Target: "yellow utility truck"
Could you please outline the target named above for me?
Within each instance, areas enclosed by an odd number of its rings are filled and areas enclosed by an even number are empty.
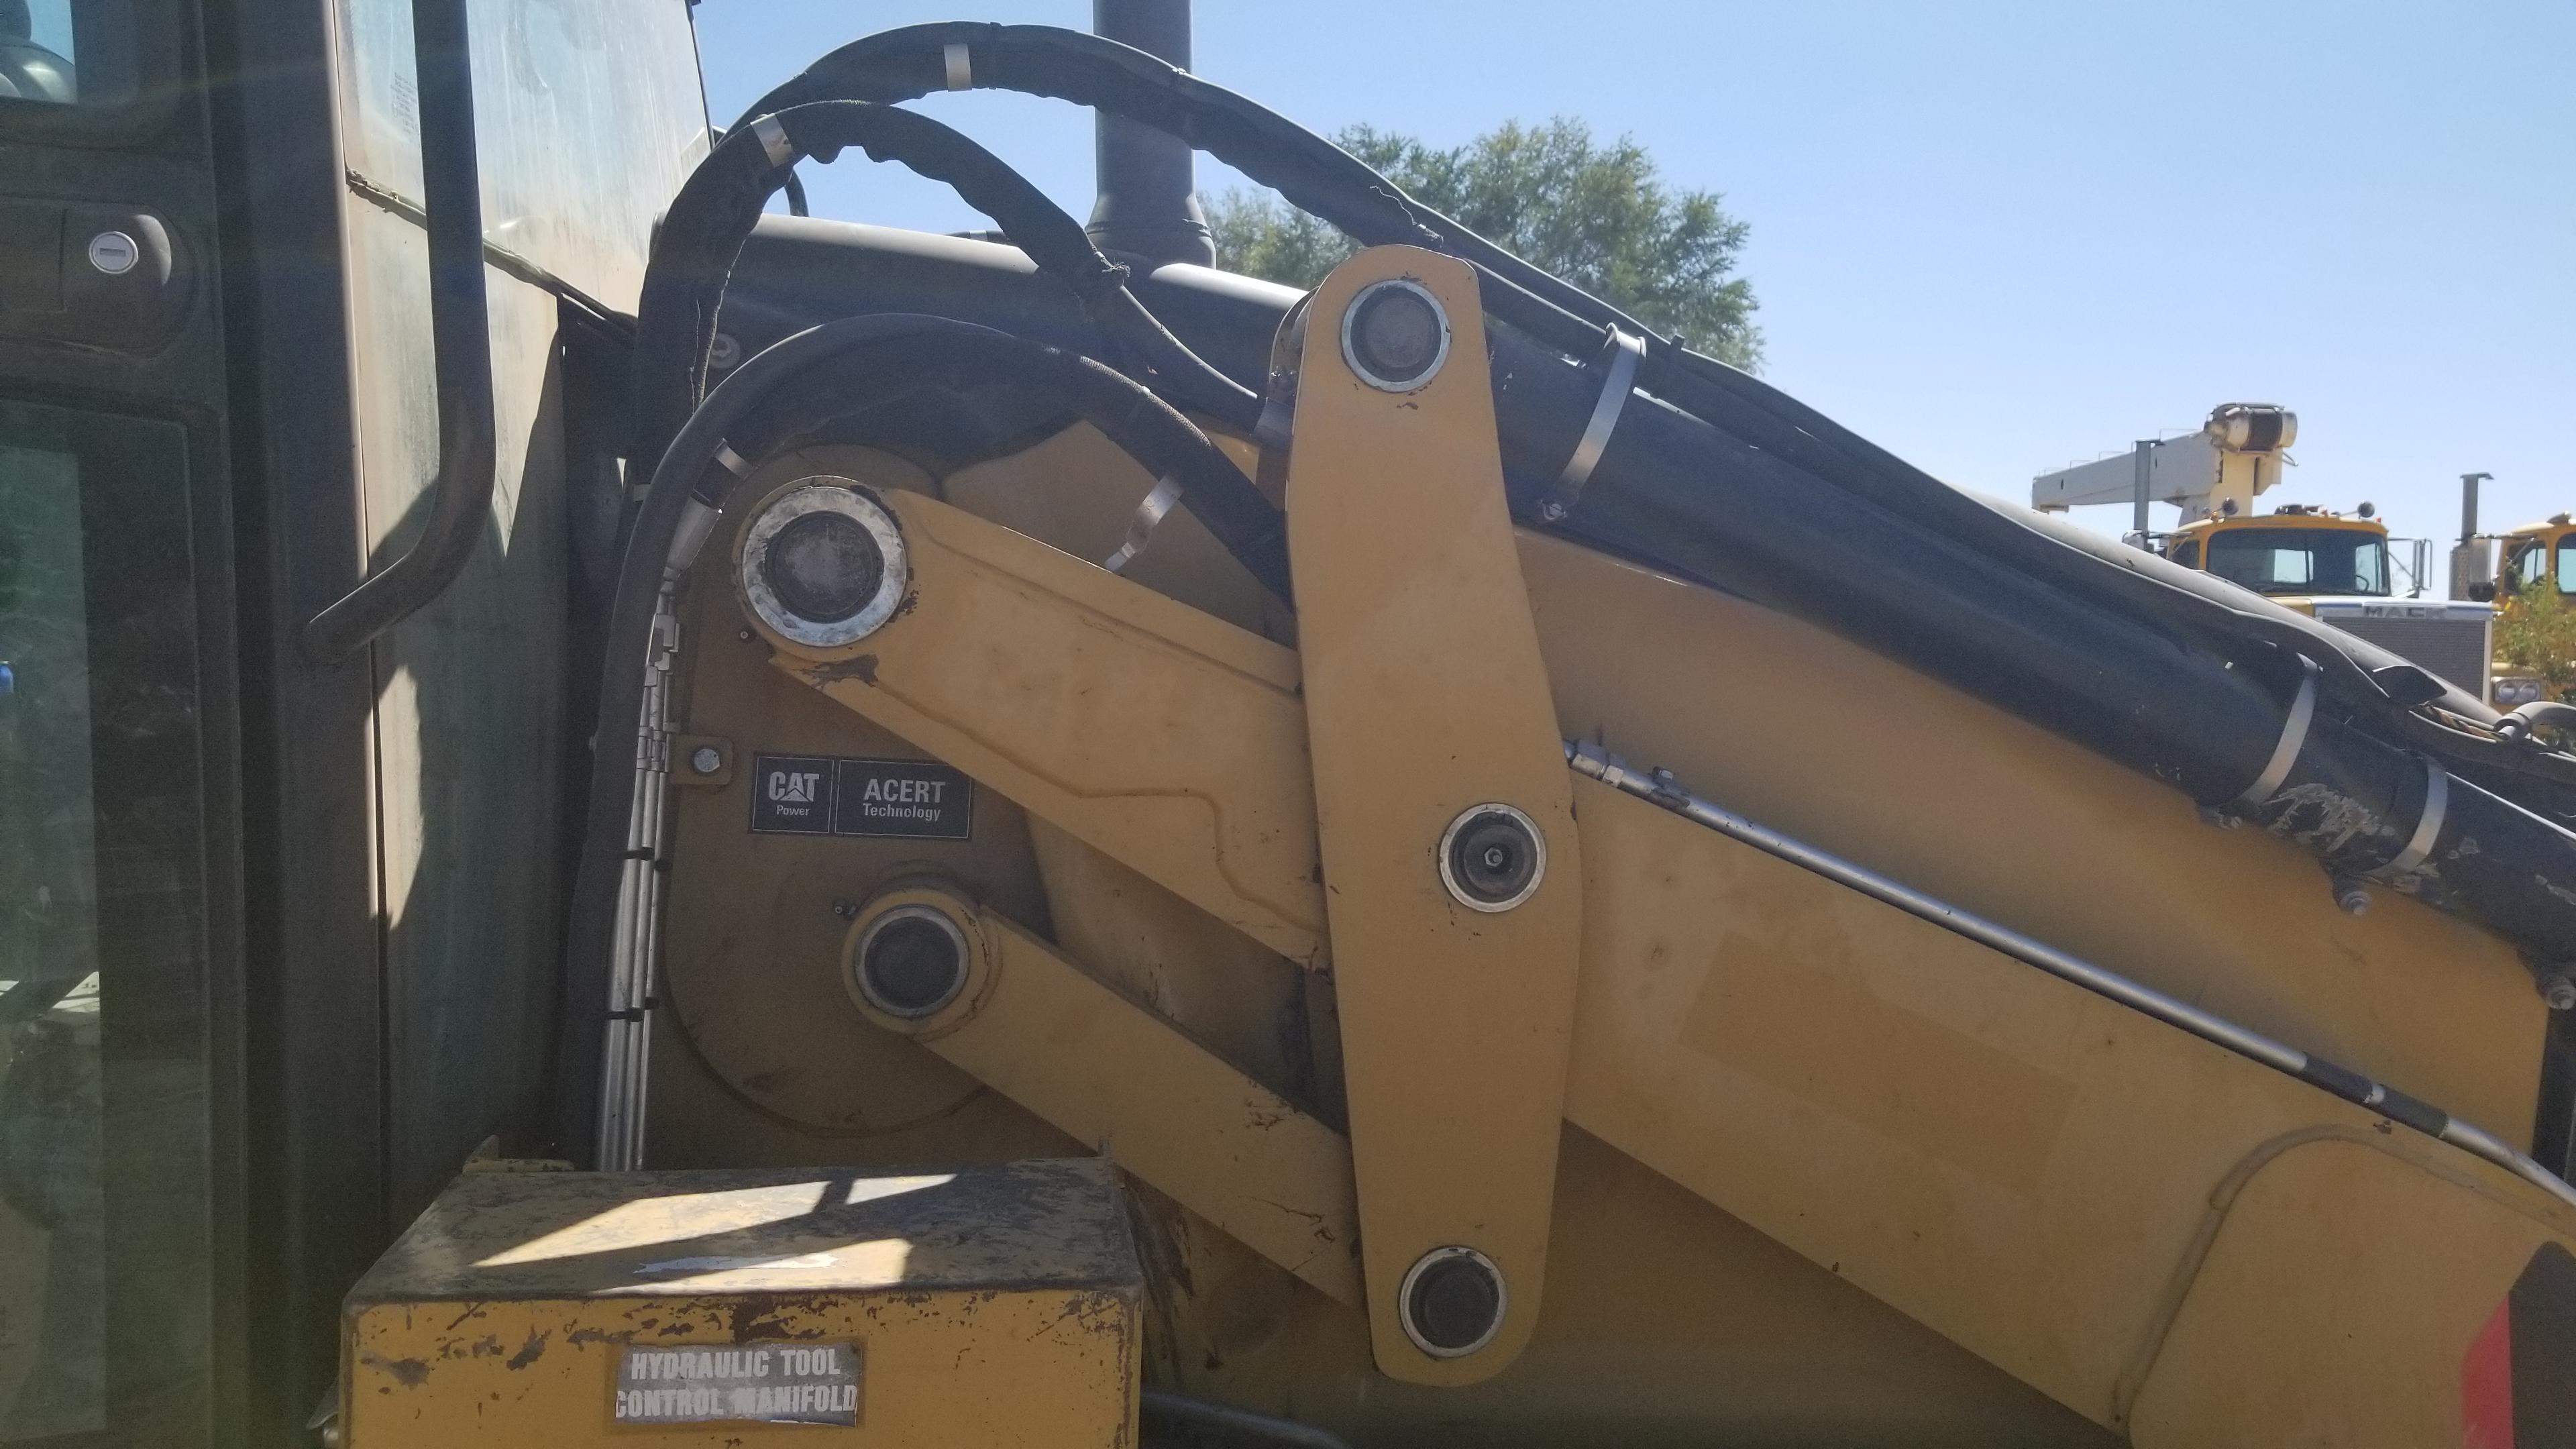
[[[2566,556],[2569,539],[2576,536],[2576,518],[2563,511],[2541,522],[2523,525],[2503,535],[2497,583],[2501,591],[2512,592],[2550,582],[2562,593],[2576,592],[2576,568],[2572,568]]]
[[[2482,600],[2424,599],[2431,580],[2431,541],[2421,538],[2394,541],[2372,504],[2363,501],[2349,515],[2310,504],[2283,504],[2261,513],[2253,501],[2279,481],[2297,432],[2296,415],[2271,404],[2222,404],[2197,433],[2137,444],[2136,450],[2041,475],[2033,480],[2033,506],[2052,513],[2080,504],[2131,502],[2136,510],[2130,541],[2183,566],[2220,578],[2364,639],[2484,700],[2488,692],[2493,612]],[[2149,531],[2149,503],[2176,505],[2183,519],[2170,533]],[[2393,556],[2393,543],[2412,545],[2405,560]]]
[[[2482,581],[2475,592],[2502,612],[2526,605],[2546,590],[2562,601],[2576,590],[2576,562],[2568,559],[2569,540],[2576,537],[2576,520],[2562,512],[2542,521],[2517,527],[2494,540],[2498,547],[2496,571],[2491,581]],[[2492,663],[2491,698],[2499,708],[2510,710],[2541,701],[2548,692],[2534,661],[2500,655]]]
[[[2548,598],[2560,602],[2576,590],[2576,570],[2565,555],[2570,538],[2576,536],[2576,518],[2565,512],[2495,535],[2479,532],[2479,487],[2492,476],[2481,471],[2461,475],[2463,508],[2460,535],[2450,554],[2452,596],[2493,606],[2501,616]],[[2511,712],[2533,705],[2551,706],[2543,660],[2518,658],[2501,644],[2491,664],[2490,698],[2497,707]]]
[[[0,1308],[0,1446],[197,1446],[1808,1445],[2551,1445],[2576,1430],[2576,1215],[2565,1011],[2576,1004],[2576,766],[2421,669],[2201,571],[1946,486],[1797,401],[1507,253],[1278,114],[1191,72],[1185,4],[1099,0],[1095,31],[946,22],[857,38],[711,128],[682,0],[0,0],[0,50],[26,83],[0,106]],[[1200,148],[1361,243],[1308,293],[1216,271],[1191,197]],[[1101,197],[1087,224],[911,100],[973,89],[1046,96],[1096,111]],[[875,161],[951,185],[1007,242],[792,215],[799,169]]]
[[[2400,598],[2393,585],[2389,532],[2364,502],[2351,517],[2313,505],[2283,504],[2264,515],[2204,517],[2187,521],[2162,540],[2163,555],[2184,567],[2201,569],[2375,644],[2481,697],[2487,694],[2494,610],[2485,602],[2421,598],[2430,541],[2416,539],[2415,567],[2399,571],[2414,583],[2410,596]]]

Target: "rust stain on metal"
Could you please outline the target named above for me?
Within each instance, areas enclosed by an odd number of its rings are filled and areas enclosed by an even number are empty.
[[[532,1333],[519,1350],[507,1360],[506,1367],[514,1371],[523,1370],[535,1362],[545,1352],[550,1334],[545,1331],[537,1331]]]
[[[366,1366],[382,1370],[405,1387],[417,1387],[427,1379],[431,1368],[427,1362],[419,1358],[385,1359],[372,1355],[363,1355],[361,1361]]]
[[[749,1342],[759,1339],[791,1339],[819,1337],[821,1330],[811,1326],[793,1327],[788,1320],[800,1314],[828,1307],[829,1298],[783,1299],[767,1300],[748,1298],[730,1304],[730,1331],[735,1342]]]

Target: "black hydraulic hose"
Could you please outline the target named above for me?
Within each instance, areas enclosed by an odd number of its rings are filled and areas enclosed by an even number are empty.
[[[2266,679],[2192,648],[2134,617],[2073,606],[2060,589],[1949,539],[1919,530],[1865,499],[1818,486],[1810,474],[1658,400],[1631,397],[1576,511],[1559,526],[1569,536],[1810,620],[2173,785],[2206,804],[2231,800],[2253,781],[2280,734],[2282,705],[2296,679]],[[1506,458],[1561,458],[1590,401],[1568,368],[1525,342],[1499,336],[1493,342],[1498,379],[1508,369],[1512,406],[1497,410]]]
[[[1020,384],[1055,396],[1144,469],[1178,484],[1181,502],[1262,586],[1284,602],[1291,598],[1284,519],[1231,458],[1194,424],[1144,386],[1088,356],[962,323],[834,353],[830,366],[779,384],[759,407],[737,418],[723,442],[740,457],[757,460],[841,417],[925,390],[965,391],[999,382]],[[739,477],[711,455],[689,486],[700,502],[722,509]]]
[[[1150,53],[1097,35],[1046,26],[944,21],[886,31],[838,48],[755,102],[747,116],[830,97],[892,103],[951,89],[997,89],[1062,99],[1174,134],[1369,244],[1408,243],[1443,250],[1478,263],[1522,290],[1574,315],[1614,320],[1631,333],[1644,333],[1644,326],[1426,206],[1329,141],[1248,99],[1191,75]]]
[[[991,88],[1059,98],[1170,131],[1367,244],[1410,243],[1444,251],[1478,265],[1486,308],[1509,325],[1574,358],[1597,355],[1604,327],[1644,337],[1648,359],[1639,386],[1827,482],[1870,499],[1896,514],[2008,559],[2084,600],[2144,615],[2176,630],[2222,637],[2232,655],[2246,645],[2299,649],[2295,625],[2220,603],[2139,569],[2110,568],[2060,537],[1950,488],[1795,399],[1746,373],[1674,345],[1618,309],[1520,259],[1413,197],[1331,143],[1254,102],[1176,69],[1152,55],[1093,35],[1053,27],[952,22],[894,29],[838,48],[755,104],[754,112],[831,96],[895,102],[944,89]],[[2324,688],[2387,734],[2466,766],[2497,784],[2516,774],[2548,780],[2553,801],[2576,805],[2576,757],[2505,748],[2429,721],[2389,694],[2339,650],[2311,643],[2300,649],[2324,665]],[[2487,713],[2481,701],[2463,700],[2458,711],[2475,720]]]
[[[727,278],[768,197],[793,177],[798,158],[830,161],[849,146],[951,185],[962,199],[993,219],[1044,272],[1072,291],[1101,328],[1197,406],[1247,432],[1260,412],[1258,396],[1197,358],[1136,302],[1125,286],[1127,273],[1092,246],[1081,225],[1010,167],[956,131],[918,113],[856,101],[826,101],[755,117],[734,128],[684,184],[665,218],[641,294],[636,354],[639,433],[633,457],[657,457],[700,398]]]
[[[668,441],[633,524],[618,569],[605,628],[586,817],[567,926],[564,987],[553,1090],[557,1150],[587,1163],[592,1150],[600,1084],[594,1068],[603,1051],[620,879],[636,767],[634,731],[641,714],[653,613],[675,537],[690,509],[690,485],[697,473],[673,468],[677,456],[711,457],[730,427],[783,379],[827,363],[843,349],[940,325],[940,319],[880,315],[826,335],[814,328],[768,347],[730,373]]]
[[[2334,872],[2368,877],[2479,922],[2548,965],[2576,956],[2576,834],[2378,737],[2316,695],[2303,653],[2232,659],[2120,611],[2086,607],[2055,583],[1845,491],[1823,486],[1793,465],[1654,398],[1630,398],[1577,509],[1559,527],[1575,539],[1808,619],[2174,787],[2206,806],[2227,808],[2303,844]],[[1564,456],[1592,404],[1586,373],[1525,340],[1497,331],[1491,339],[1507,475]]]
[[[557,1083],[557,1140],[561,1150],[586,1154],[598,1108],[596,1076],[584,1070],[602,1051],[619,887],[636,764],[628,732],[641,713],[654,608],[669,569],[687,564],[673,550],[693,512],[700,520],[699,543],[738,477],[720,458],[747,453],[755,460],[833,418],[934,387],[1009,382],[1062,392],[1068,405],[1146,468],[1179,483],[1183,503],[1258,579],[1288,598],[1284,522],[1248,478],[1201,430],[1142,385],[1091,359],[953,319],[901,314],[876,314],[826,323],[779,341],[733,371],[678,430],[660,459],[624,552],[607,623],[589,803],[570,916]]]
[[[803,182],[791,163],[780,185],[790,215],[803,217],[810,216],[810,204]],[[712,145],[720,145],[729,133],[721,130],[712,132],[711,141]]]
[[[489,528],[497,455],[483,232],[466,0],[413,0],[424,220],[427,235],[434,369],[440,448],[426,520],[404,552],[304,625],[299,644],[310,661],[327,664],[345,657],[437,598],[460,574]]]
[[[2536,727],[2564,731],[2576,726],[2576,706],[2559,701],[2541,700],[2521,705],[2506,715],[2499,725],[2499,732],[2508,739],[2520,743],[2527,742]]]
[[[2006,560],[1898,517],[1656,399],[1631,395],[1620,409],[1579,506],[1557,529],[1596,547],[1806,617],[2187,792],[2299,839],[2334,873],[2368,876],[2479,921],[2554,961],[2568,958],[2576,912],[2539,882],[2572,880],[2569,836],[2446,766],[2445,811],[2429,812],[2431,772],[2319,691],[2282,773],[2251,803],[2240,798],[2266,776],[2308,672],[2300,660],[2340,660],[2324,630],[2293,630],[2279,648],[2166,628],[2135,611],[2100,608]],[[1488,337],[1507,482],[1519,512],[1533,513],[1598,408],[1603,376],[1506,327]],[[844,290],[795,293],[809,309],[892,307],[914,291],[941,295],[944,310],[1081,347],[1081,329],[1042,298],[1034,277],[986,267],[965,251],[939,260],[905,251],[899,267],[853,264]],[[1179,269],[1156,278],[1157,302],[1190,327],[1193,342],[1239,359],[1275,343],[1295,294]],[[804,238],[779,258],[798,287],[834,268],[822,238]],[[2436,832],[2412,852],[2429,814]]]

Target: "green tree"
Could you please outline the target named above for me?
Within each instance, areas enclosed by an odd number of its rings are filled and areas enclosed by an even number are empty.
[[[1555,273],[1709,355],[1747,369],[1759,364],[1763,337],[1750,318],[1758,305],[1748,281],[1733,274],[1749,226],[1727,213],[1717,192],[1668,189],[1647,152],[1627,135],[1603,144],[1580,119],[1558,117],[1534,127],[1511,121],[1456,148],[1438,149],[1406,136],[1357,125],[1335,136],[1337,144],[1402,186],[1408,193],[1549,272]],[[1356,250],[1351,238],[1268,194],[1237,189],[1216,198],[1209,212],[1220,267],[1308,288]]]
[[[2576,608],[2545,575],[2499,601],[2493,631],[2497,659],[2511,665],[2514,673],[2537,679],[2542,687],[2544,700],[2569,701],[2576,696]]]

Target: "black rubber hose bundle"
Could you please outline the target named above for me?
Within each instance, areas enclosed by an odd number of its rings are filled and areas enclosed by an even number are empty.
[[[1571,358],[1596,356],[1605,326],[1646,337],[1649,354],[1638,385],[1750,444],[1927,528],[2013,562],[2082,601],[2140,615],[2243,661],[2286,650],[2318,659],[2327,690],[2382,734],[2443,757],[2501,788],[2533,780],[2556,812],[2576,817],[2576,758],[2522,749],[2424,718],[2314,633],[2132,568],[2107,567],[2099,553],[1954,490],[1762,380],[1675,345],[1612,306],[1533,266],[1424,204],[1327,140],[1251,101],[1114,40],[1053,27],[951,22],[884,31],[833,51],[756,103],[753,113],[834,96],[895,102],[950,88],[961,60],[967,85],[1058,98],[1167,130],[1367,244],[1414,243],[1469,260],[1481,270],[1485,307],[1515,329]],[[2472,720],[2491,714],[2482,701],[2454,694],[2445,705]]]
[[[962,65],[968,85],[1058,97],[1170,131],[1366,243],[1413,243],[1460,256],[1481,268],[1485,306],[1508,326],[1494,330],[1498,394],[1514,376],[1563,371],[1563,358],[1593,356],[1606,326],[1646,335],[1649,355],[1639,386],[1703,422],[1740,451],[1791,466],[1809,487],[1787,507],[1850,499],[1913,535],[1887,541],[1899,553],[1939,539],[1943,553],[2006,566],[1988,603],[1963,598],[1960,574],[1935,579],[1938,605],[1920,595],[1862,610],[1844,578],[1811,579],[1771,600],[1910,661],[1946,653],[1929,671],[2177,786],[2207,805],[2227,805],[2303,841],[2336,871],[2386,863],[2402,852],[2427,793],[2400,742],[2439,755],[2489,782],[2519,785],[2567,806],[2576,763],[2429,720],[2311,626],[2239,607],[2145,567],[2125,564],[1942,484],[1760,380],[1674,346],[1610,306],[1535,268],[1419,202],[1330,143],[1260,106],[1114,41],[1048,27],[943,24],[888,31],[837,50],[759,102],[761,109],[830,95],[894,101],[948,88]],[[2576,878],[2576,837],[2468,780],[2429,865],[2408,872],[2397,885],[2473,913],[2548,960],[2576,956],[2576,922],[2552,882]],[[1678,556],[1728,533],[1735,501],[1710,498],[1705,478],[1687,478],[1653,526],[1621,527],[1601,515],[1625,477],[1607,458],[1566,529],[1613,550],[1746,592],[1745,571],[1689,569]],[[2318,665],[2328,704],[2283,788],[2259,803],[2234,800],[2270,758],[2250,747],[2263,715],[2277,738],[2288,684],[2302,659]],[[2136,651],[2055,660],[2000,644],[2034,632],[2062,637],[2077,614],[2153,640]],[[2046,595],[2043,614],[1984,636],[1939,630],[1927,615],[1948,606],[1999,621],[1991,601],[2015,598],[2034,584]],[[2113,673],[2157,675],[2161,660],[2181,671],[2160,688],[2102,688]],[[2503,835],[2518,835],[2536,852],[2502,867],[2489,849]],[[1504,361],[1515,329],[1560,356]],[[2456,693],[2442,703],[2469,720],[2492,712]],[[1516,469],[1520,478],[1542,476],[1558,451]],[[1552,434],[1559,451],[1581,427]]]
[[[687,180],[663,220],[640,294],[634,358],[637,428],[629,458],[667,462],[680,435],[736,420],[745,398],[868,337],[962,330],[939,319],[874,319],[870,327],[788,339],[765,352],[758,370],[747,364],[701,405],[726,284],[769,197],[795,181],[795,164],[806,157],[829,162],[850,146],[946,183],[1006,230],[1044,273],[1076,295],[1093,321],[1188,401],[1248,432],[1258,419],[1259,397],[1200,360],[1126,291],[1126,271],[1093,248],[1080,225],[1010,167],[961,134],[924,116],[858,101],[823,101],[748,120],[732,130]],[[557,1088],[559,1140],[586,1159],[598,1083],[583,1067],[599,1054],[634,761],[626,746],[641,707],[644,655],[665,552],[682,516],[684,489],[649,490],[629,533],[608,625],[584,843],[567,929],[567,965]],[[1116,373],[1051,352],[1019,363],[1067,393],[1068,405],[1109,420],[1104,429],[1182,484],[1185,505],[1261,579],[1286,595],[1285,537],[1275,510],[1193,424]]]
[[[2240,801],[2263,773],[2287,728],[2280,700],[2296,695],[2303,655],[2279,654],[2254,666],[2239,664],[2131,616],[2089,607],[2007,562],[1921,529],[1869,500],[1818,485],[1804,472],[1661,401],[1632,398],[1565,533],[1596,547],[1810,620],[2179,790],[2205,806],[2228,808],[2307,847],[2329,871],[2365,877],[2399,860],[2412,840],[2429,796],[2425,759],[2378,738],[2321,701],[2281,782],[2258,803]],[[2559,891],[2576,880],[2576,835],[2457,775],[2423,864],[2389,878],[2388,886],[2475,920],[2548,964],[2576,957],[2576,911]],[[1501,335],[1493,343],[1497,390],[1513,400],[1496,411],[1509,473],[1561,456],[1592,404],[1585,376],[1525,341]]]
[[[881,315],[825,324],[805,334],[808,347],[831,349],[806,375],[785,378],[765,391],[760,406],[737,419],[725,442],[744,458],[758,460],[844,416],[924,391],[966,391],[1004,381],[1054,396],[1151,474],[1176,481],[1181,502],[1263,587],[1285,602],[1291,598],[1284,519],[1227,454],[1193,423],[1148,388],[1090,357],[985,328],[933,317],[904,317],[905,331],[884,339],[868,329],[898,320]],[[701,502],[722,509],[737,477],[710,456],[690,488]],[[675,448],[669,459],[684,468],[692,450]]]
[[[663,221],[641,292],[635,358],[638,431],[630,457],[656,460],[702,396],[725,287],[741,248],[770,197],[793,179],[796,159],[830,160],[851,147],[952,186],[963,200],[994,220],[1045,273],[1072,292],[1106,333],[1192,405],[1246,432],[1258,421],[1259,399],[1248,387],[1217,372],[1178,341],[1126,289],[1127,272],[1093,247],[1080,225],[1017,172],[967,137],[926,116],[864,101],[834,100],[798,105],[739,124],[685,182]]]

